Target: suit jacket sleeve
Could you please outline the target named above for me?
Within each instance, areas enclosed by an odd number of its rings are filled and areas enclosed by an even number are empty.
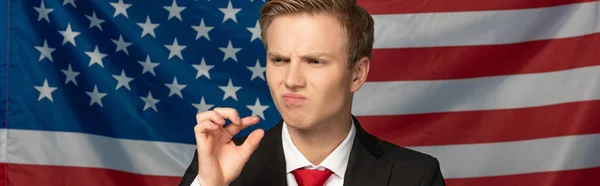
[[[425,175],[421,183],[421,186],[445,186],[445,182],[441,172],[441,170],[439,162],[436,158],[433,158],[433,162],[430,167],[428,172]]]

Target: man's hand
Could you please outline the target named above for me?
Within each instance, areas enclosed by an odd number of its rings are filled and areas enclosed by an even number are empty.
[[[202,186],[209,185],[227,185],[237,178],[250,156],[255,150],[264,135],[264,131],[260,129],[253,131],[242,145],[238,146],[232,141],[232,137],[243,129],[260,121],[259,117],[250,116],[241,119],[237,111],[232,108],[216,108],[213,110],[200,113],[196,115],[197,124],[194,128],[197,143],[198,159],[198,180]],[[231,121],[232,123],[225,127],[226,119]]]

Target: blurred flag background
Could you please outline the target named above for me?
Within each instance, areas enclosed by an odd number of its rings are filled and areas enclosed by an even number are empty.
[[[258,126],[242,131],[241,136],[258,127],[268,129],[281,119],[271,99],[265,80],[265,55],[258,22],[259,11],[265,1],[256,0],[0,0],[0,186],[77,185],[97,186],[104,185],[176,185],[191,160],[195,146],[193,131],[196,113],[218,107],[235,107],[242,116],[255,115],[262,119]],[[593,0],[515,0],[493,1],[458,0],[359,0],[359,4],[372,13],[375,20],[375,47],[369,80],[356,95],[353,112],[369,132],[393,143],[431,154],[438,158],[449,186],[507,185],[547,186],[578,185],[600,185],[600,102],[600,2]]]

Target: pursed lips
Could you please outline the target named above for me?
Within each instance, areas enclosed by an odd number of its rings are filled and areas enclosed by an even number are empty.
[[[282,95],[282,97],[284,101],[287,105],[297,105],[301,104],[307,100],[307,98],[306,97],[301,95],[302,94],[292,93],[286,93]]]

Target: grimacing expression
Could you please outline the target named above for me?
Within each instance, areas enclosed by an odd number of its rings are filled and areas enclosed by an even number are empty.
[[[274,19],[266,31],[266,40],[268,44],[267,54],[266,79],[276,107],[288,125],[300,129],[309,129],[327,122],[327,118],[339,117],[341,112],[345,109],[349,111],[352,100],[352,93],[362,85],[364,78],[358,76],[360,80],[352,81],[357,78],[357,73],[348,67],[348,56],[346,50],[346,36],[340,23],[333,16],[325,14],[312,15],[306,14],[280,16]]]

